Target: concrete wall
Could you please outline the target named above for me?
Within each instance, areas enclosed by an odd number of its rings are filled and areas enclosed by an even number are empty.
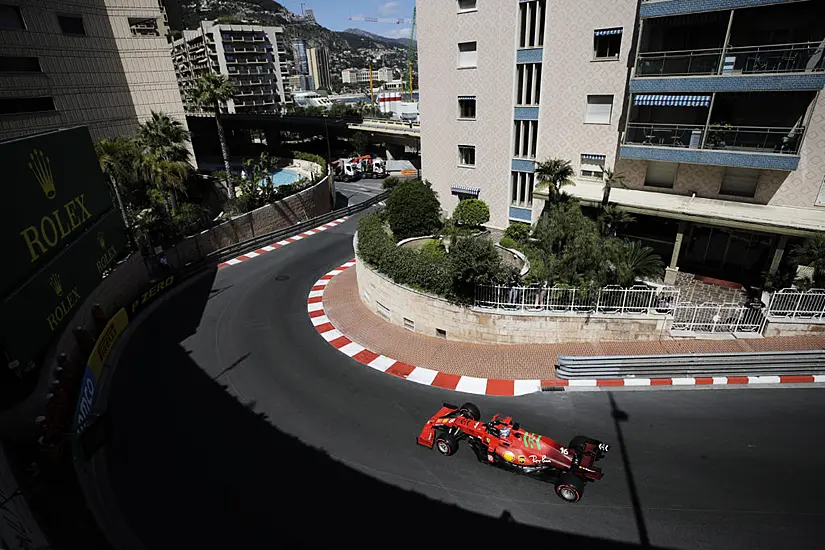
[[[817,335],[825,334],[825,322],[814,323],[809,319],[793,319],[778,317],[768,317],[763,334],[766,337],[783,336],[794,336]]]
[[[437,329],[446,331],[446,339],[473,343],[510,344],[615,341],[653,341],[668,338],[670,317],[592,315],[588,316],[556,316],[531,314],[515,315],[504,315],[456,306],[443,299],[415,291],[395,283],[370,268],[360,260],[356,263],[356,272],[361,300],[372,311],[398,326],[405,327],[405,318],[413,322],[415,332],[434,337],[438,336]]]

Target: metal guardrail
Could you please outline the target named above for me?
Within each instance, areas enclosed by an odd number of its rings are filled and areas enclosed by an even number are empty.
[[[782,317],[800,319],[806,319],[825,320],[825,289],[815,288],[805,291],[792,288],[785,288],[773,293],[766,315],[770,317]]]
[[[204,258],[203,262],[223,261],[225,259],[235,257],[244,253],[261,247],[284,238],[324,224],[341,217],[348,216],[365,210],[386,199],[389,195],[389,191],[385,191],[377,195],[357,204],[333,211],[328,213],[277,231],[258,236],[252,239],[217,250],[209,254]],[[197,261],[198,266],[202,263]]]
[[[663,377],[726,376],[734,375],[747,376],[814,374],[825,374],[825,351],[821,350],[776,352],[683,354],[635,356],[559,356],[555,374],[561,379],[611,379],[639,377]]]

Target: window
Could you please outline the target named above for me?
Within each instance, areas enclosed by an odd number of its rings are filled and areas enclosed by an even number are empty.
[[[543,41],[545,22],[546,0],[536,0],[532,1],[519,3],[519,48],[533,48],[543,46]]]
[[[0,72],[42,72],[42,70],[37,57],[0,56]]]
[[[131,34],[134,36],[160,36],[157,19],[153,18],[128,18]]]
[[[515,121],[514,142],[514,157],[536,158],[536,154],[538,125],[538,121],[519,120]]]
[[[604,169],[605,155],[583,154],[580,157],[580,175],[584,178],[593,178],[601,180]]]
[[[648,161],[644,185],[648,186],[664,188],[673,188],[678,168],[678,163],[674,163],[655,161]]]
[[[587,95],[587,106],[585,120],[585,124],[610,124],[611,119],[613,95]]]
[[[535,105],[539,104],[541,85],[541,63],[534,63],[530,64],[519,64],[517,67],[517,92],[516,105]]]
[[[459,118],[466,119],[476,119],[476,96],[461,96],[458,98],[459,110]]]
[[[723,176],[719,193],[723,195],[727,195],[751,198],[755,196],[756,191],[760,174],[759,170],[746,168],[726,167]]]
[[[521,172],[511,172],[511,205],[519,207],[532,207],[532,202],[533,188],[535,179],[533,173]]]
[[[82,18],[80,16],[58,15],[57,18],[62,33],[70,35],[86,35],[86,34]]]
[[[475,146],[465,145],[458,145],[459,157],[459,165],[466,166],[475,166]]]
[[[2,4],[0,7],[0,28],[5,29],[25,30],[25,25],[19,6]]]
[[[458,46],[459,51],[458,64],[458,68],[473,68],[477,67],[477,42],[466,42],[464,43],[459,43]]]
[[[45,111],[56,111],[52,97],[35,97],[21,98],[17,98],[0,98],[0,115],[27,113],[31,113]]]
[[[613,29],[604,29],[594,31],[594,59],[618,59],[619,57],[622,35],[622,28],[615,28]]]
[[[476,0],[458,0],[457,5],[458,3],[458,11],[459,13],[463,12],[476,10]]]

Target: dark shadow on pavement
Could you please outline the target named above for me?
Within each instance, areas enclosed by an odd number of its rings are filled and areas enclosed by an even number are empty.
[[[576,548],[632,548],[637,546],[535,528],[514,522],[508,512],[499,519],[481,515],[389,485],[355,470],[273,426],[252,402],[243,404],[208,373],[199,366],[180,343],[199,326],[202,307],[193,301],[207,301],[208,293],[196,288],[181,291],[163,304],[133,334],[114,378],[108,408],[112,423],[111,439],[107,449],[109,481],[126,518],[147,549],[243,549],[280,547],[284,543],[312,547],[323,544],[371,546],[406,543],[430,546],[440,541],[478,540],[487,543],[531,541],[535,544],[569,544]],[[243,355],[225,368],[246,368]],[[289,418],[278,418],[277,422],[289,424]]]
[[[335,198],[334,211],[349,206],[349,197],[337,190],[335,194]]]

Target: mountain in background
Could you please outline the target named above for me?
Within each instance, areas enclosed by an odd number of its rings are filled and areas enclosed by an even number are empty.
[[[398,77],[406,72],[406,61],[409,39],[397,39],[385,37],[357,29],[349,29],[339,32],[330,30],[300,15],[295,14],[274,0],[178,0],[181,8],[184,28],[189,29],[197,28],[201,21],[243,22],[268,26],[278,26],[284,28],[282,49],[287,60],[292,60],[293,53],[291,46],[292,41],[300,38],[307,41],[309,46],[318,45],[326,47],[330,55],[330,69],[334,83],[341,83],[341,70],[352,67],[362,68],[372,64],[374,68],[385,66],[395,69]]]

